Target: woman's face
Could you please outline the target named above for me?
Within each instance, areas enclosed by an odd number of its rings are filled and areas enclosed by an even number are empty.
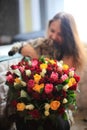
[[[53,21],[50,25],[48,29],[48,38],[49,38],[53,40],[59,44],[62,44],[63,42],[63,37],[61,31],[61,21],[59,20],[55,20],[57,21]]]

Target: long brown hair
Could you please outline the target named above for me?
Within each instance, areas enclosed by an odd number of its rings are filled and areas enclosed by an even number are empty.
[[[52,22],[60,19],[61,21],[61,30],[64,41],[64,42],[61,47],[62,47],[61,52],[63,54],[63,58],[65,56],[71,56],[73,58],[73,62],[75,66],[77,69],[81,69],[84,64],[83,65],[84,61],[84,57],[85,55],[83,46],[79,37],[79,35],[77,29],[76,23],[73,16],[71,14],[63,12],[60,12],[54,16],[52,20],[49,21],[48,28]]]

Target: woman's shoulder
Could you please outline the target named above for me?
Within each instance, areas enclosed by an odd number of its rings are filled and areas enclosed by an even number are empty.
[[[74,63],[74,61],[73,56],[64,56],[62,60],[63,60],[64,64],[66,64],[70,67],[76,67]]]

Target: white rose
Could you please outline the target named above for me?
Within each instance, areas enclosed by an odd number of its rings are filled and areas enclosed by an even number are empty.
[[[70,71],[69,74],[70,77],[73,77],[74,75],[74,71]]]
[[[30,105],[26,105],[26,109],[31,110],[35,109],[34,108],[34,105],[32,104],[28,104]]]
[[[70,87],[69,86],[68,84],[64,86],[63,89],[64,91],[68,91],[66,90]]]
[[[28,61],[29,65],[32,65],[32,62],[30,60]]]
[[[27,93],[23,90],[21,90],[20,97],[27,97]]]
[[[50,106],[47,102],[45,105],[45,110],[49,110]]]
[[[65,98],[64,97],[63,102],[64,104],[68,102],[69,101]]]
[[[42,69],[42,72],[39,74],[43,77],[44,77],[46,72],[46,69]]]
[[[45,116],[49,116],[50,112],[49,114],[49,111],[45,110],[47,111],[44,112]]]
[[[19,76],[21,76],[21,71],[20,73],[19,69],[15,69],[14,71],[13,69],[13,73],[14,73]]]
[[[26,70],[25,72],[27,76],[30,76],[31,74],[31,70]]]
[[[22,81],[21,80],[21,84],[24,86],[26,86],[26,82]]]

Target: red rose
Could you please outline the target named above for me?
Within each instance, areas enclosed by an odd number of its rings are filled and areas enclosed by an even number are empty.
[[[39,119],[40,117],[39,111],[36,109],[33,110],[28,113],[33,116],[31,117],[34,118]]]
[[[63,91],[62,89],[62,93],[63,97],[66,97],[67,96],[66,91]]]
[[[18,65],[12,65],[11,67],[14,71],[14,69],[18,69]]]
[[[68,89],[70,90],[76,90],[77,88],[77,84],[75,84]]]
[[[65,111],[65,108],[61,107],[59,107],[58,112],[60,115],[63,115]]]
[[[74,77],[78,83],[80,80],[80,76],[79,76],[76,74],[74,74]]]
[[[37,100],[40,100],[40,94],[36,92],[33,92],[32,95],[33,98]]]
[[[11,103],[12,106],[16,108],[17,102],[16,100],[13,100]]]
[[[34,80],[32,79],[30,79],[27,84],[28,88],[31,88],[31,90],[34,86]]]

